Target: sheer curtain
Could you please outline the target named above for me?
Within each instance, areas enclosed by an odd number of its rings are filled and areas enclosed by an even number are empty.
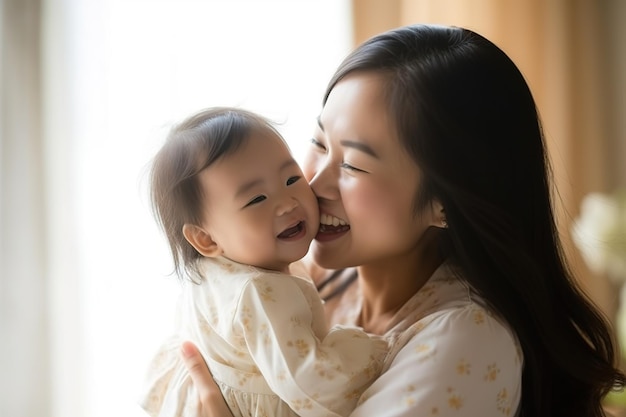
[[[322,93],[331,73],[351,47],[351,12],[348,0],[202,1],[159,0],[5,0],[1,3],[2,29],[0,195],[0,415],[32,417],[143,416],[136,403],[144,370],[151,355],[171,329],[178,288],[165,242],[152,217],[146,197],[146,171],[151,157],[161,144],[171,123],[198,109],[213,105],[237,105],[258,111],[278,122],[297,157],[301,156],[320,109]]]
[[[0,8],[1,41],[0,106],[0,325],[0,414],[4,416],[31,415],[46,415],[52,388],[48,382],[51,377],[50,350],[40,348],[51,344],[47,323],[49,310],[46,241],[47,237],[44,188],[45,176],[43,161],[42,111],[40,41],[40,2],[36,0],[8,0],[2,2]]]

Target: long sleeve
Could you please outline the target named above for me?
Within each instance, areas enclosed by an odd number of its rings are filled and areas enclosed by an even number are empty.
[[[380,338],[369,336],[359,329],[335,327],[326,333],[325,326],[320,325],[324,320],[321,304],[312,284],[301,279],[275,275],[269,275],[252,280],[243,288],[234,318],[233,332],[240,332],[241,340],[252,356],[260,372],[266,379],[271,389],[300,416],[344,416],[350,413],[362,393],[378,375],[386,352],[387,344]]]

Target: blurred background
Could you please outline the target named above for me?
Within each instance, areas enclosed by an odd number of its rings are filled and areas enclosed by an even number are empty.
[[[165,242],[152,217],[147,198],[146,177],[149,160],[162,143],[171,124],[201,108],[214,105],[235,105],[258,111],[276,121],[297,157],[301,157],[321,107],[322,93],[336,66],[352,47],[380,31],[417,22],[449,24],[476,30],[499,45],[518,65],[530,84],[542,117],[555,175],[560,230],[582,286],[613,321],[618,304],[618,286],[601,273],[591,272],[572,243],[570,231],[584,197],[593,192],[608,192],[626,185],[626,2],[617,0],[202,0],[1,0],[0,13],[0,417],[143,416],[136,403],[147,363],[159,343],[171,331],[178,286]]]

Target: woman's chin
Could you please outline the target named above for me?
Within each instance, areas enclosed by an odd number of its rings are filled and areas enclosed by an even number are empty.
[[[344,251],[329,247],[325,242],[321,242],[316,239],[312,242],[309,252],[309,256],[312,258],[316,265],[326,269],[338,269],[347,268],[346,261],[346,257]]]

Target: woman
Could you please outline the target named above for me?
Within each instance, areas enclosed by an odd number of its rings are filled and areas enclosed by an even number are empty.
[[[303,169],[320,203],[321,227],[310,251],[316,266],[310,272],[319,284],[321,270],[356,267],[356,280],[350,282],[350,270],[332,274],[345,280],[326,305],[331,320],[360,326],[369,332],[386,336],[395,344],[383,373],[363,395],[352,416],[447,416],[602,416],[601,398],[613,388],[624,388],[625,376],[615,367],[616,354],[607,321],[580,290],[564,259],[552,208],[548,160],[538,115],[529,88],[513,62],[496,46],[476,33],[461,28],[415,25],[386,32],[365,42],[344,60],[329,83],[316,132]],[[186,344],[182,350],[200,393],[205,415],[229,415],[220,398],[213,399],[212,381],[192,345]]]

